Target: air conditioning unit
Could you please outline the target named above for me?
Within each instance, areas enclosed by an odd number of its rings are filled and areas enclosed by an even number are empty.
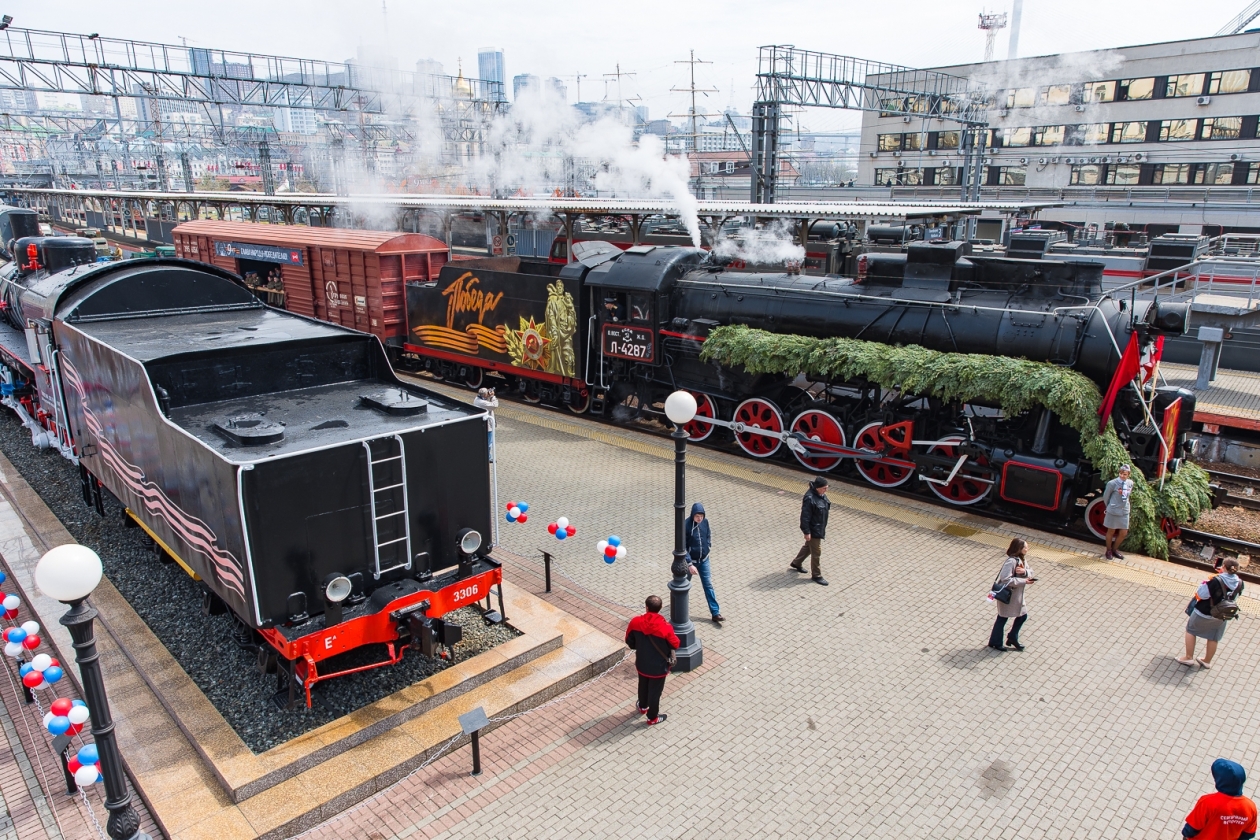
[[[1009,114],[1008,110],[999,110],[997,113],[998,118],[1006,118]]]
[[[1100,158],[1096,157],[1092,157],[1087,160],[1091,164],[1097,164],[1100,162]]]
[[[1144,158],[1144,154],[1139,152],[1140,153],[1136,153],[1132,156],[1134,161],[1142,161]]]
[[[1029,161],[1030,160],[1026,157],[1022,157],[1018,159],[1019,164],[1024,165],[1026,165]]]
[[[895,158],[900,158],[903,154],[899,151],[894,151],[894,153],[893,154]]]
[[[1082,104],[1075,105],[1075,110],[1078,112],[1084,112],[1086,109],[1086,105]]]
[[[928,150],[927,153],[928,156],[934,156],[936,155],[936,151],[934,150]]]
[[[1123,164],[1128,163],[1129,158],[1125,156],[1121,156],[1117,158],[1117,162]]]
[[[868,155],[872,158],[877,158],[878,156],[878,152],[876,151],[870,151]]]
[[[1244,157],[1238,153],[1234,153],[1229,156],[1229,160],[1234,162],[1241,161]]]
[[[983,165],[987,166],[991,166],[994,164],[994,160],[991,158],[985,158],[983,164]]]
[[[911,123],[912,119],[911,117],[907,116],[903,116],[902,121],[904,122],[903,123],[907,124]]]
[[[1056,164],[1060,162],[1060,158],[1057,156],[1052,158],[1051,159],[1051,163],[1052,163]]]
[[[1196,101],[1198,105],[1206,105],[1210,103],[1211,97],[1207,95],[1197,97]]]
[[[1038,163],[1043,166],[1048,164],[1049,163],[1049,159],[1044,157],[1038,159]]]

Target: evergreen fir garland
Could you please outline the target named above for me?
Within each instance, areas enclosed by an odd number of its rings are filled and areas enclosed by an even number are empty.
[[[899,386],[905,393],[963,402],[978,400],[995,404],[1010,416],[1043,405],[1080,434],[1083,453],[1105,479],[1115,476],[1119,467],[1131,459],[1110,421],[1101,436],[1097,430],[1101,393],[1092,381],[1073,370],[1046,363],[1001,356],[939,352],[916,346],[896,346],[846,338],[819,339],[794,335],[781,335],[737,325],[716,328],[705,341],[701,358],[727,366],[742,368],[752,374],[806,375],[843,380],[866,379],[885,388]],[[1181,525],[1192,521],[1211,504],[1207,472],[1187,461],[1176,473],[1167,475],[1162,486],[1149,484],[1139,470],[1133,471],[1134,488],[1131,500],[1130,532],[1124,547],[1166,559],[1169,547],[1159,524],[1166,517]]]

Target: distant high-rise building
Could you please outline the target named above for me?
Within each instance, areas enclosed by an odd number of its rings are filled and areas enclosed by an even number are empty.
[[[416,62],[415,72],[419,75],[434,76],[445,75],[444,68],[442,63],[432,59],[421,59]]]
[[[310,135],[319,132],[314,110],[301,108],[281,108],[274,109],[274,116],[273,120],[276,130],[280,132]]]
[[[2,90],[0,94],[0,106],[8,112],[34,112],[39,110],[39,103],[37,95],[34,91],[26,90]]]
[[[559,99],[567,102],[567,87],[562,80],[556,77],[549,77],[546,82],[547,88],[557,95]]]
[[[513,77],[513,99],[519,99],[522,91],[529,90],[540,90],[542,87],[542,81],[540,77],[530,74],[520,74]]]
[[[497,82],[499,86],[500,96],[505,98],[506,82],[507,78],[505,69],[504,54],[502,48],[482,48],[478,53],[478,69],[480,78],[491,82]],[[488,95],[493,95],[489,90]]]

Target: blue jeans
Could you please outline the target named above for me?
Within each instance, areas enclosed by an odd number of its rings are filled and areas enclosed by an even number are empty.
[[[711,615],[715,616],[720,614],[720,610],[711,580],[710,561],[707,557],[703,560],[699,561],[690,560],[690,564],[695,566],[698,572],[704,593]]]

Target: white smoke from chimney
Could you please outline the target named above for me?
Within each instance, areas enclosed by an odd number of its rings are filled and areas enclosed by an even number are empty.
[[[1010,37],[1008,49],[1008,60],[1012,60],[1018,57],[1018,46],[1020,27],[1023,0],[1013,0],[1010,29]]]

